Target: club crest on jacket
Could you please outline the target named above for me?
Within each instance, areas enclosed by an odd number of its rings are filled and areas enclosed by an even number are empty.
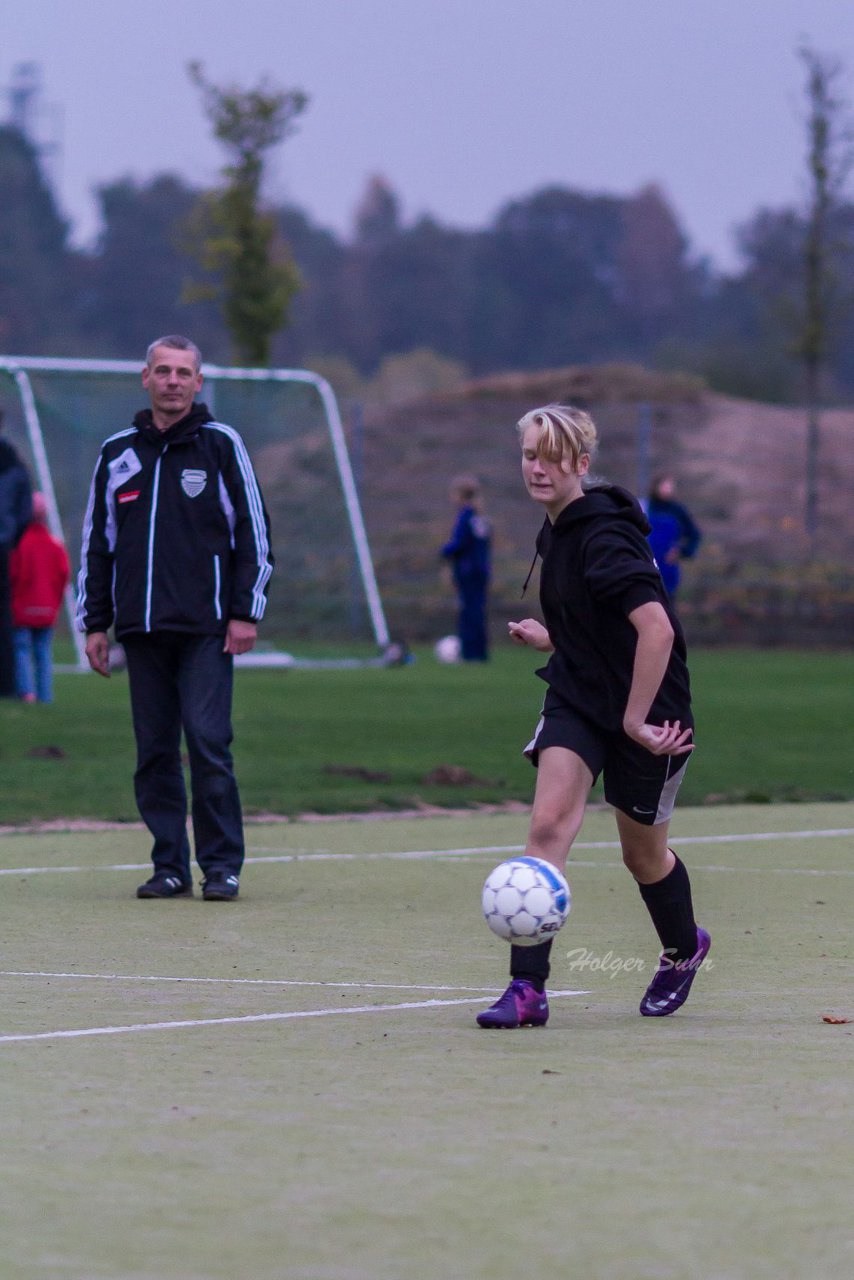
[[[181,486],[185,493],[191,498],[197,497],[205,488],[207,476],[205,471],[196,469],[185,468],[181,474]]]

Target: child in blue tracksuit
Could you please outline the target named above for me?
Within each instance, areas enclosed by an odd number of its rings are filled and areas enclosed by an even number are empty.
[[[649,541],[666,589],[671,599],[675,597],[681,578],[680,560],[694,558],[701,541],[701,533],[685,506],[675,500],[676,483],[672,476],[666,474],[655,479],[646,507],[646,512],[651,528]]]
[[[491,528],[481,509],[481,494],[478,482],[471,477],[461,476],[453,480],[451,494],[459,509],[450,540],[442,547],[441,556],[450,562],[459,599],[458,631],[463,661],[486,661],[488,656],[487,619],[487,596],[490,577],[490,556]]]

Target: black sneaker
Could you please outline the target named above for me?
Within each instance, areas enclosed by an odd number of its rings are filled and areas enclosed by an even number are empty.
[[[193,896],[192,882],[188,883],[173,875],[162,873],[158,873],[136,889],[136,897],[140,899],[159,898],[171,898],[181,896]]]
[[[202,895],[204,900],[211,901],[229,901],[237,898],[239,890],[239,880],[237,874],[216,875],[206,878],[202,884]]]

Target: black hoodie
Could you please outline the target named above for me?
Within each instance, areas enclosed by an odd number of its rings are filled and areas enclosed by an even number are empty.
[[[537,551],[542,558],[540,601],[554,651],[546,667],[536,672],[568,704],[608,732],[621,729],[631,683],[638,635],[627,615],[644,603],[660,602],[675,632],[669,665],[648,716],[650,724],[679,719],[684,727],[693,725],[684,634],[668,598],[646,537],[650,527],[637,500],[621,487],[608,485],[593,488],[564,508],[553,525],[547,518],[537,538]]]

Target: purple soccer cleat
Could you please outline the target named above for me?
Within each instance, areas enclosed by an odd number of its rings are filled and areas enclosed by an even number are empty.
[[[640,1014],[649,1017],[661,1017],[670,1015],[680,1008],[688,996],[696,973],[708,954],[711,943],[711,937],[703,928],[697,927],[697,951],[689,961],[675,962],[661,956],[658,968],[640,1004]]]
[[[549,1015],[548,1002],[545,992],[538,992],[533,984],[523,979],[514,979],[496,1003],[478,1015],[476,1020],[479,1026],[486,1029],[511,1029],[527,1026],[545,1026]]]

